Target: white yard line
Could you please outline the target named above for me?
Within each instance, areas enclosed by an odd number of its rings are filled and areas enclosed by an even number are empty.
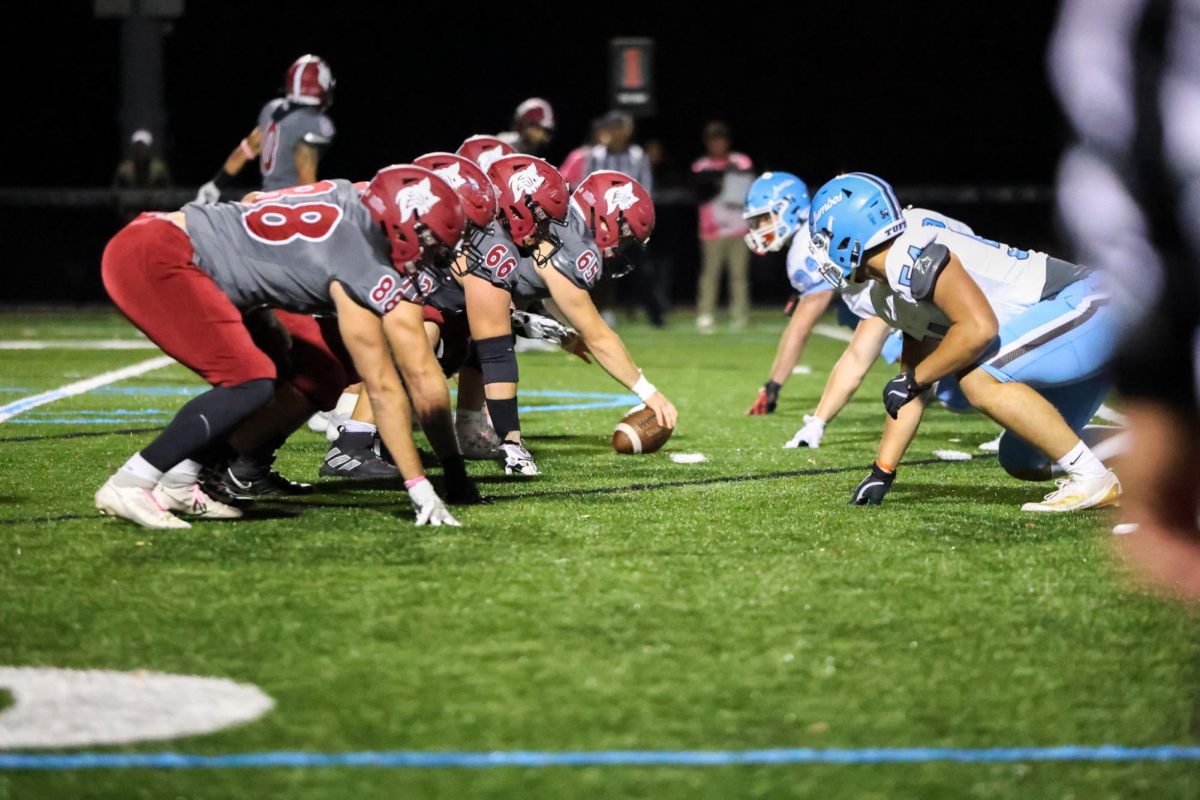
[[[133,377],[176,363],[170,356],[159,356],[119,369],[110,371],[45,392],[25,397],[0,406],[0,423],[28,410],[69,397],[86,393],[98,388]]]
[[[60,349],[83,350],[151,350],[158,349],[156,345],[147,339],[18,339],[14,340],[0,340],[0,350],[37,350]]]
[[[818,334],[826,337],[845,342],[851,341],[853,334],[851,330],[834,325],[824,324],[818,324],[814,326],[813,331]]]

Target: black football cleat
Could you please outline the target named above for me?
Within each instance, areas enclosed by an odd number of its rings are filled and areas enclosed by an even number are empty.
[[[266,467],[248,474],[235,474],[235,470],[229,465],[205,474],[202,486],[210,496],[227,503],[224,497],[241,504],[263,498],[291,496],[309,494],[315,490],[312,484],[293,481]]]
[[[373,480],[396,479],[400,477],[400,472],[395,466],[382,458],[375,450],[375,434],[371,432],[351,432],[342,430],[325,456],[319,470],[320,476],[359,480]]]

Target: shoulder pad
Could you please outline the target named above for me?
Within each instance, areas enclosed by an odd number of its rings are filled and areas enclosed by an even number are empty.
[[[946,246],[933,241],[920,251],[915,257],[910,276],[912,297],[917,300],[928,299],[932,295],[939,273],[950,260],[950,252]]]

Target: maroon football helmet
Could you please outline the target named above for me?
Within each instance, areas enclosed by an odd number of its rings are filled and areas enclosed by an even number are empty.
[[[436,152],[419,157],[413,163],[434,172],[456,191],[462,204],[467,223],[458,250],[466,259],[466,271],[472,271],[482,262],[483,256],[479,246],[483,238],[490,230],[495,221],[497,210],[495,186],[478,165],[465,157],[450,153]]]
[[[630,247],[645,248],[654,229],[656,217],[653,201],[643,186],[630,176],[617,171],[601,170],[592,173],[583,180],[572,195],[572,202],[580,211],[605,261],[608,274],[618,278],[634,267],[625,252]],[[619,271],[612,269],[615,261]]]
[[[328,63],[318,56],[309,54],[298,58],[288,69],[285,76],[285,98],[295,104],[316,106],[325,109],[332,104],[336,82]]]
[[[513,147],[497,137],[485,135],[475,135],[466,139],[455,153],[469,159],[479,165],[482,170],[486,173],[492,164],[501,157],[517,153]]]
[[[550,227],[552,223],[564,223],[568,212],[569,194],[565,181],[555,168],[543,159],[527,155],[515,154],[498,159],[487,172],[495,187],[498,199],[498,219],[523,255],[535,257],[540,265],[549,257],[536,252],[540,241],[550,241],[557,248],[562,245]]]
[[[449,262],[463,232],[465,217],[458,195],[444,180],[429,170],[415,165],[392,165],[381,170],[372,178],[362,196],[362,201],[375,221],[383,228],[391,245],[391,258],[396,270],[406,274],[414,274],[425,266],[444,266]]]

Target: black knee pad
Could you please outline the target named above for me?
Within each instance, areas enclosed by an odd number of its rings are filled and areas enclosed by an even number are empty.
[[[499,336],[475,341],[475,343],[485,384],[518,382],[518,366],[512,338],[508,336]]]

